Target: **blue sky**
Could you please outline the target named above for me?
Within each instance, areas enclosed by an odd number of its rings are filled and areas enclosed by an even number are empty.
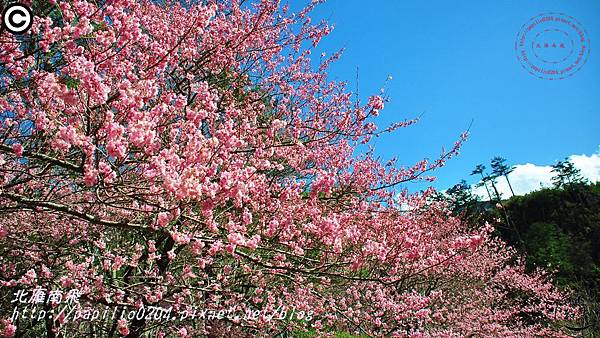
[[[332,79],[348,81],[353,91],[358,66],[360,81],[360,92],[363,99],[378,92],[389,74],[394,79],[386,85],[390,100],[377,123],[382,126],[392,122],[425,114],[419,124],[378,139],[376,143],[377,152],[385,159],[397,156],[404,163],[409,164],[423,157],[435,157],[443,146],[449,147],[472,122],[469,141],[464,145],[460,156],[450,161],[447,166],[436,172],[438,188],[444,189],[464,178],[472,183],[476,180],[468,175],[477,163],[489,163],[489,159],[497,155],[507,158],[510,164],[530,164],[546,166],[573,154],[593,154],[599,151],[600,139],[598,129],[600,125],[600,53],[596,47],[600,45],[600,0],[577,1],[390,1],[330,0],[316,9],[315,16],[335,25],[335,29],[322,43],[319,49],[330,52],[345,48],[342,58],[333,65],[330,74]],[[561,12],[576,18],[585,28],[591,43],[591,52],[585,66],[571,77],[563,80],[553,81],[536,78],[524,70],[515,56],[514,46],[518,31],[530,18],[545,12]]]

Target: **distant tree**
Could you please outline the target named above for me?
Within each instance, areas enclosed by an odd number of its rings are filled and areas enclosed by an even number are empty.
[[[573,163],[567,159],[566,157],[564,161],[558,161],[556,164],[552,165],[552,171],[555,175],[552,180],[556,188],[561,188],[573,184],[578,183],[582,183],[586,181],[581,175],[581,171],[575,167]]]
[[[491,202],[492,198],[491,194],[487,185],[486,175],[484,175],[484,171],[486,167],[482,164],[478,164],[474,169],[471,174],[472,176],[475,175],[480,175],[482,179],[480,184],[477,185],[480,186],[484,186],[487,192],[487,193],[490,200]]]
[[[514,171],[514,167],[513,166],[509,166],[505,164],[506,161],[507,160],[501,157],[497,156],[491,160],[491,166],[493,171],[493,175],[497,177],[502,176],[504,176],[507,182],[511,192],[512,196],[515,196],[514,191],[508,177],[509,174]]]
[[[458,183],[456,184],[447,191],[448,194],[454,196],[454,195],[458,195],[462,196],[463,195],[470,190],[470,186],[468,185],[464,179]]]
[[[484,205],[480,203],[478,196],[473,193],[470,185],[463,179],[452,187],[447,190],[445,196],[445,200],[450,202],[450,209],[454,215],[459,217],[468,224],[478,224],[486,214],[484,212]]]
[[[471,204],[472,201],[476,200],[471,191],[470,185],[463,179],[452,187],[448,189],[446,193],[454,205],[457,210],[461,210],[467,205]]]
[[[496,200],[500,202],[501,200],[501,194],[498,189],[496,185],[496,180],[497,176],[493,175],[489,175],[485,176],[484,181],[486,182],[490,182],[491,185],[493,190],[496,197]]]
[[[486,187],[490,201],[493,201],[489,190],[487,184],[490,183],[496,197],[495,201],[499,204],[499,211],[503,218],[507,226],[512,226],[514,231],[517,236],[518,241],[522,248],[524,246],[523,241],[519,233],[519,231],[515,226],[510,220],[508,215],[503,205],[500,192],[497,188],[496,183],[497,174],[490,174],[484,173],[486,167],[482,164],[478,164],[472,172],[471,175],[481,174],[482,179],[480,183]],[[501,169],[497,166],[500,164],[503,164],[502,158],[497,157],[492,160],[492,166],[496,165],[496,170]],[[511,168],[506,167],[506,171],[511,171]]]

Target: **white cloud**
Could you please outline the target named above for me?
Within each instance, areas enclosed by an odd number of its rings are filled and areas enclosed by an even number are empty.
[[[509,180],[516,195],[523,195],[532,191],[537,190],[543,187],[548,187],[552,186],[551,178],[555,175],[551,172],[552,168],[550,165],[544,166],[540,166],[530,163],[514,165],[515,169],[509,176]],[[592,182],[600,181],[600,152],[588,156],[584,154],[580,155],[573,155],[569,156],[569,160],[581,171],[581,175]],[[511,196],[509,185],[504,177],[498,177],[496,187],[502,196],[506,198]],[[488,195],[484,187],[477,187],[473,186],[473,192],[483,199],[489,199]],[[488,185],[491,193],[494,194],[492,187]]]
[[[593,182],[600,181],[600,153],[596,153],[590,156],[582,155],[572,155],[570,158],[571,162],[581,171],[582,176]]]

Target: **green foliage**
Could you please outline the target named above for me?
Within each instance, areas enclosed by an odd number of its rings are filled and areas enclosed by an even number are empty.
[[[65,85],[66,85],[68,89],[73,89],[77,87],[79,85],[80,81],[80,80],[70,77],[66,77],[65,80]]]
[[[559,161],[554,165],[552,167],[555,174],[552,180],[555,186],[559,188],[569,185],[574,184],[584,183],[585,179],[581,175],[580,170],[576,168],[572,162],[567,159],[563,161]]]
[[[524,241],[526,246],[528,267],[532,268],[545,266],[550,269],[557,268],[566,275],[573,273],[574,269],[572,258],[573,249],[571,238],[562,231],[559,227],[551,223],[537,222],[530,225],[524,235]],[[558,279],[559,284],[568,284],[568,279],[562,278]]]

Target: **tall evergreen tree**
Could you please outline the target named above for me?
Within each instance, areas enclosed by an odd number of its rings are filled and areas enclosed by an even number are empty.
[[[575,167],[573,163],[567,158],[563,161],[558,161],[556,164],[552,165],[552,171],[555,175],[552,179],[554,185],[558,188],[564,187],[572,184],[585,182],[585,179],[581,175],[581,171]]]
[[[495,156],[491,161],[491,166],[493,171],[493,175],[497,177],[504,176],[507,182],[512,195],[515,196],[515,194],[511,184],[508,178],[509,174],[514,171],[514,167],[512,166],[505,165],[506,159],[499,156]]]
[[[497,188],[496,183],[496,179],[498,177],[492,174],[493,175],[487,175],[484,177],[484,181],[486,182],[490,182],[491,185],[495,195],[497,201],[501,201],[502,200],[501,196],[502,198],[501,194]]]
[[[492,199],[492,197],[488,187],[487,184],[486,176],[484,175],[484,171],[486,167],[482,164],[478,164],[474,169],[471,174],[472,175],[480,175],[482,179],[481,180],[481,185],[484,186],[487,192],[490,202]]]

